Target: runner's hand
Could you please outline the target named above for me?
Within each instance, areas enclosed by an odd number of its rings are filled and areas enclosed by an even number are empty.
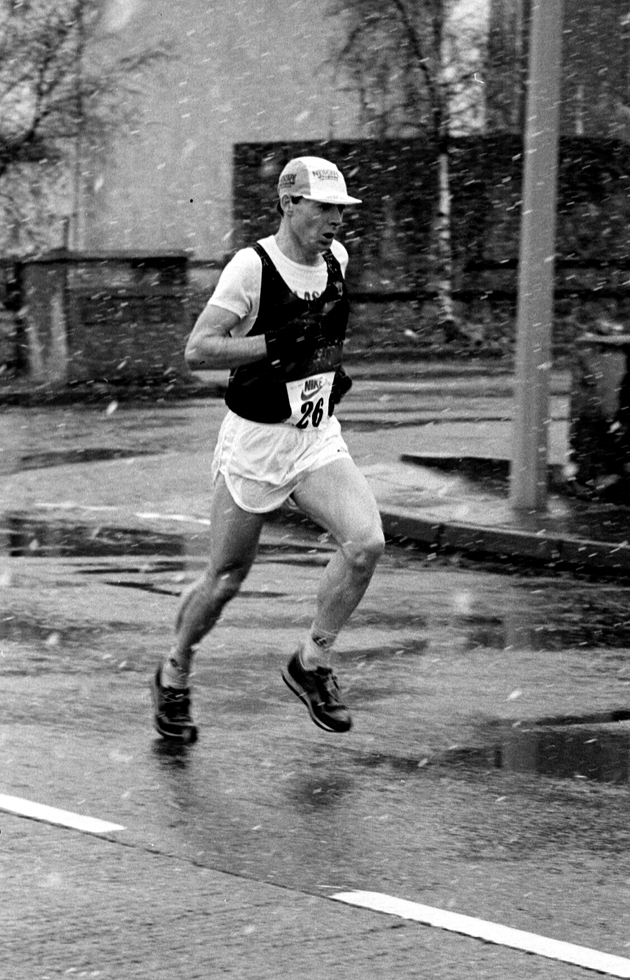
[[[265,338],[267,349],[267,355],[273,369],[284,376],[292,372],[297,366],[311,359],[322,344],[321,329],[319,324],[305,317],[294,321],[277,330],[265,332]]]
[[[339,367],[336,372],[332,387],[331,395],[329,401],[329,415],[332,415],[334,408],[349,391],[353,383],[350,377],[348,376],[343,367]]]

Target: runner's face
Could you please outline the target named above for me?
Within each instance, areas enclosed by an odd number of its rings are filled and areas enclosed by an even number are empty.
[[[291,217],[291,229],[305,253],[309,255],[318,255],[329,249],[343,221],[344,206],[314,201],[300,198],[293,206]]]

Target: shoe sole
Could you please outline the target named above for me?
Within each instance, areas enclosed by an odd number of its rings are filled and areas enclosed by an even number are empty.
[[[185,745],[189,745],[193,744],[197,741],[198,735],[197,727],[193,724],[184,730],[179,735],[162,729],[158,718],[158,692],[155,677],[150,682],[150,689],[154,706],[154,716],[153,721],[155,729],[162,738],[168,741],[175,742]]]
[[[307,709],[312,720],[316,725],[327,732],[338,733],[343,733],[351,729],[352,721],[348,727],[340,728],[334,728],[327,725],[320,720],[314,713],[308,696],[292,677],[286,670],[282,670],[281,675],[285,683],[289,688],[303,703]]]

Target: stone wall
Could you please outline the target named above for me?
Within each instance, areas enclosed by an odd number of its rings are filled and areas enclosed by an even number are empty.
[[[187,374],[183,356],[184,347],[192,325],[189,304],[187,268],[189,258],[184,254],[121,255],[88,255],[59,252],[24,262],[20,268],[22,307],[19,314],[25,345],[24,368],[34,382],[58,387],[68,384],[103,382],[124,384],[141,381],[165,382]]]

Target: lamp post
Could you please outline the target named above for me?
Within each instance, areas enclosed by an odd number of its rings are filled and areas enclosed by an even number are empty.
[[[547,498],[549,400],[549,376],[553,311],[558,153],[558,142],[563,0],[533,0],[531,9],[529,62],[524,149],[524,163],[518,283],[513,448],[510,484],[510,504],[515,509],[545,510]]]
[[[72,248],[76,251],[80,251],[83,245],[83,216],[82,212],[83,200],[82,190],[83,174],[83,137],[84,117],[83,68],[85,41],[84,0],[77,0],[75,9],[77,33],[75,73],[75,96],[76,130],[74,144],[74,159],[72,180],[73,186],[73,203],[70,223],[69,236]]]

